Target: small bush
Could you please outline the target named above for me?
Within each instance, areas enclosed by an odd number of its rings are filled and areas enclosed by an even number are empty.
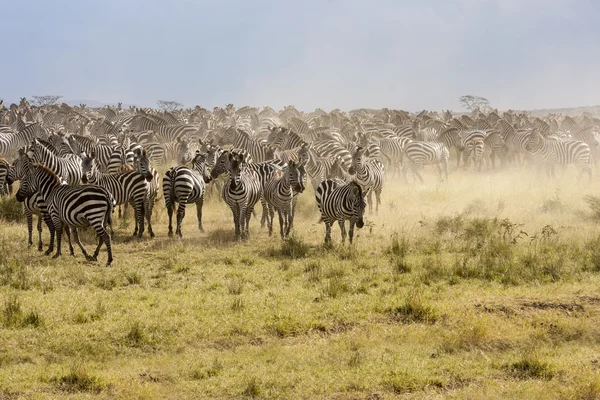
[[[83,364],[78,363],[74,365],[68,373],[54,378],[53,381],[59,389],[69,392],[83,392],[98,393],[102,391],[106,386],[100,378],[91,374]]]
[[[308,280],[311,282],[320,282],[322,274],[322,268],[320,262],[316,261],[311,261],[305,266],[304,271],[306,273],[308,273]]]
[[[137,271],[133,271],[125,273],[125,277],[129,285],[138,285],[142,282],[142,278],[141,274]]]
[[[33,310],[32,310],[24,316],[21,323],[23,327],[30,326],[34,327],[36,328],[42,326],[43,326],[43,321],[40,315],[37,311]]]
[[[310,246],[302,240],[303,239],[295,234],[291,234],[287,239],[283,241],[280,250],[280,255],[294,259],[303,258],[307,256],[310,250]]]
[[[23,204],[17,201],[15,197],[11,196],[0,198],[0,218],[1,218],[9,222],[24,222]]]
[[[146,344],[147,340],[147,336],[143,327],[139,321],[134,321],[131,325],[128,332],[125,337],[125,340],[128,345],[132,347],[140,347],[145,344]]]
[[[435,230],[438,235],[443,235],[448,233],[455,235],[461,232],[465,223],[464,215],[460,214],[454,217],[450,217],[444,216],[437,219],[435,223]]]
[[[425,303],[422,297],[422,295],[415,290],[408,294],[403,304],[391,310],[394,317],[405,323],[434,323],[438,320],[439,315],[435,308]]]
[[[255,377],[252,377],[247,383],[245,388],[242,393],[244,396],[252,398],[258,397],[261,395],[262,391],[261,387],[258,381]]]
[[[556,374],[555,368],[548,362],[541,360],[537,352],[529,351],[524,354],[519,360],[506,366],[507,369],[511,374],[520,379],[552,379]]]
[[[327,281],[324,285],[321,290],[321,297],[326,297],[334,299],[345,293],[349,291],[349,285],[338,276],[334,276]]]
[[[416,374],[406,371],[402,372],[391,372],[383,381],[383,386],[386,387],[395,394],[399,394],[410,393],[423,390],[429,388],[442,388],[446,385],[441,380],[433,378],[428,378],[424,377],[420,374]]]
[[[21,324],[22,315],[21,304],[17,295],[12,293],[5,302],[4,313],[4,325],[7,327],[11,327],[16,326]]]

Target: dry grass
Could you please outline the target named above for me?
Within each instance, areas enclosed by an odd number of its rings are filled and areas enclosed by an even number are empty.
[[[256,218],[251,221],[251,240],[245,244],[233,242],[232,216],[224,204],[211,199],[204,208],[206,234],[197,232],[194,211],[186,214],[183,239],[167,239],[164,203],[157,205],[154,224],[156,239],[130,240],[131,223],[120,223],[114,246],[115,266],[104,268],[105,252],[101,252],[98,263],[85,262],[79,252],[53,260],[27,248],[23,222],[2,222],[0,240],[0,398],[339,398],[598,398],[600,391],[599,358],[600,348],[600,229],[584,198],[595,194],[595,186],[576,186],[571,169],[557,181],[541,180],[528,172],[452,173],[448,184],[438,184],[435,174],[427,171],[425,186],[388,181],[379,215],[366,217],[366,226],[355,233],[355,246],[341,246],[338,226],[333,227],[334,247],[323,248],[324,226],[317,223],[318,215],[311,192],[301,196],[294,234],[285,242],[268,237]],[[92,248],[92,235],[87,235],[86,246]]]

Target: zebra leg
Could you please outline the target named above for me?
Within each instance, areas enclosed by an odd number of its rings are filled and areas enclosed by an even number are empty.
[[[53,252],[54,248],[54,244],[56,233],[56,228],[54,224],[54,222],[51,218],[47,213],[44,213],[43,216],[44,221],[48,227],[48,228],[50,235],[50,240],[49,247],[45,253],[45,255],[49,255]]]
[[[64,229],[65,235],[67,236],[69,248],[70,255],[74,257],[75,256],[74,251],[74,249],[72,245],[71,236],[71,230],[69,226],[65,224]]]
[[[96,261],[96,259],[88,254],[83,245],[78,234],[78,232],[76,228],[74,228],[73,231],[73,233],[75,241],[80,248],[83,254],[87,261]]]
[[[146,219],[148,226],[148,232],[151,238],[152,238],[156,237],[153,231],[151,223],[154,202],[153,200],[149,200],[147,201],[146,212]]]
[[[239,228],[241,234],[241,238],[242,242],[245,242],[247,238],[246,235],[246,217],[248,213],[249,215],[249,210],[244,206],[240,206],[239,209]]]
[[[380,203],[381,205],[381,196],[382,188],[380,188],[375,192],[376,202],[376,214],[378,214]],[[371,193],[374,191],[371,190],[370,194],[369,192],[369,196],[371,196]]]
[[[94,228],[99,238],[99,242],[97,247],[92,257],[96,261],[100,249],[103,242],[107,248],[108,257],[106,266],[109,267],[113,260],[111,244],[111,240],[110,237],[102,225]]]
[[[372,214],[372,194],[373,190],[371,190],[370,192],[369,190],[368,199],[367,197],[368,202],[369,214]]]
[[[38,218],[37,227],[39,239],[38,244],[38,251],[42,251],[43,250],[42,231],[43,231],[42,226],[42,218],[41,214]],[[29,225],[29,220],[28,223]]]
[[[273,228],[274,214],[274,208],[270,203],[268,206],[268,211],[269,211],[267,220],[268,234],[270,238],[272,235]]]
[[[346,236],[345,221],[342,219],[337,221],[340,227],[342,239],[342,244],[345,244]]]
[[[169,200],[166,205],[168,216],[169,221],[168,226],[168,236],[171,237],[173,236],[172,220],[173,214],[173,205]]]
[[[196,202],[197,216],[198,224],[198,228],[200,232],[204,232],[204,229],[202,223],[202,211],[204,199],[204,196],[203,196]]]
[[[144,231],[145,230],[144,225],[145,211],[144,202],[143,200],[139,200],[134,203],[135,215],[136,225],[136,229],[133,234],[133,237],[137,235],[139,239],[141,239]]]
[[[264,197],[264,195],[261,195],[260,200],[262,207],[261,225],[261,229],[264,228],[268,213],[268,208],[267,203]]]
[[[28,211],[24,208],[24,212],[26,216],[27,225],[28,231],[28,247],[31,247],[33,243],[32,239],[33,225],[33,215]],[[40,225],[38,222],[38,226]]]
[[[231,209],[233,214],[234,224],[235,233],[234,240],[237,241],[240,239],[240,213],[239,206],[237,203],[233,205],[232,204]]]
[[[325,243],[325,245],[331,245],[332,241],[331,236],[331,229],[332,221],[331,221],[328,219],[324,219],[324,222],[326,226]]]
[[[249,224],[251,217],[251,211],[250,213],[248,209],[246,212],[245,230],[246,233],[245,234],[246,239],[249,239]]]
[[[185,216],[186,201],[181,201],[179,204],[177,212],[177,218],[176,235],[182,238],[182,232],[181,228],[182,222]]]
[[[351,244],[353,243],[353,239],[355,223],[354,219],[350,219],[349,228],[349,243]]]
[[[278,210],[278,217],[280,228],[280,234],[282,241],[285,237],[284,232],[284,226],[285,224],[284,219],[285,217],[282,211],[280,210]]]

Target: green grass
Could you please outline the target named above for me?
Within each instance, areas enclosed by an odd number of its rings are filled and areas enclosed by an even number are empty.
[[[64,255],[56,261],[27,247],[23,221],[4,221],[0,229],[0,398],[112,398],[135,399],[174,398],[312,398],[320,399],[457,398],[545,398],[593,399],[600,397],[600,227],[584,196],[594,193],[594,186],[578,186],[566,177],[558,181],[540,180],[526,172],[479,174],[461,171],[452,173],[448,184],[438,185],[436,175],[425,171],[426,185],[408,185],[390,180],[385,184],[380,215],[367,215],[364,229],[355,231],[355,244],[341,246],[338,225],[333,227],[331,248],[323,247],[324,231],[310,190],[301,196],[294,233],[285,241],[267,235],[256,218],[251,220],[249,242],[234,243],[231,213],[225,204],[211,198],[204,207],[204,233],[198,232],[194,211],[186,213],[182,239],[168,239],[164,201],[158,204],[153,222],[156,239],[131,240],[132,220],[117,221],[113,266],[106,269],[104,249],[97,263],[86,262],[77,248],[75,257]],[[85,234],[84,245],[93,250],[93,235]]]

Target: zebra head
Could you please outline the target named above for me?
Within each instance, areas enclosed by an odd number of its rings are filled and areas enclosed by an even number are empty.
[[[529,135],[525,144],[525,150],[532,152],[539,150],[542,145],[543,138],[541,134],[536,130],[534,129]]]
[[[269,129],[269,133],[267,137],[267,143],[274,146],[282,146],[285,135],[284,136],[284,131],[282,127],[272,127],[270,128]]]
[[[229,167],[229,162],[232,152],[228,150],[222,152],[217,158],[211,171],[211,177],[214,179],[228,171]]]
[[[60,134],[51,134],[48,139],[48,142],[56,149],[59,156],[63,156],[67,154],[75,154],[67,138]]]
[[[308,162],[310,157],[309,150],[310,145],[306,142],[304,142],[298,151],[298,156],[299,162],[302,166],[306,166]]]
[[[46,167],[40,164],[34,164],[29,169],[21,180],[21,184],[17,193],[16,196],[17,201],[22,202],[37,192],[43,190],[46,192],[52,189],[55,186],[63,184],[56,174]]]
[[[217,161],[223,152],[223,151],[220,146],[210,144],[207,149],[206,156],[206,165],[207,169],[212,170],[215,165],[216,165]]]
[[[82,176],[81,180],[83,184],[87,184],[89,182],[95,181],[94,178],[98,170],[95,161],[96,156],[95,152],[91,152],[88,156],[84,151],[81,155],[82,163]]]
[[[233,152],[228,153],[228,170],[230,177],[230,187],[233,191],[238,187],[241,181],[242,175],[245,169],[246,164],[244,160],[244,155]]]
[[[286,173],[288,177],[291,187],[294,193],[301,193],[304,191],[306,182],[306,172],[303,165],[290,160],[286,168]]]
[[[10,188],[14,182],[14,181],[23,179],[29,170],[32,163],[31,159],[24,149],[19,149],[19,156],[13,162],[11,166],[8,171],[6,181]]]
[[[357,228],[361,229],[364,225],[364,221],[363,218],[366,205],[365,198],[369,191],[363,193],[361,186],[357,182],[353,181],[348,184],[350,189],[348,195],[349,202],[352,208],[352,215],[351,219],[356,223]]]
[[[205,183],[209,183],[212,179],[211,175],[208,172],[207,158],[208,154],[206,153],[202,153],[198,150],[197,150],[194,157],[192,161],[192,168],[201,174],[203,178]]]
[[[360,169],[364,168],[365,162],[364,155],[366,150],[367,149],[361,146],[358,146],[352,157],[352,162],[348,172],[353,175],[355,174],[357,169],[362,168]]]
[[[348,172],[345,169],[342,158],[338,156],[336,156],[333,161],[331,167],[330,172],[328,178],[333,179],[340,179],[345,180],[347,174],[348,176]]]
[[[140,174],[149,182],[151,181],[153,177],[152,173],[152,169],[150,160],[145,149],[137,152],[137,156],[134,162],[135,167]]]

